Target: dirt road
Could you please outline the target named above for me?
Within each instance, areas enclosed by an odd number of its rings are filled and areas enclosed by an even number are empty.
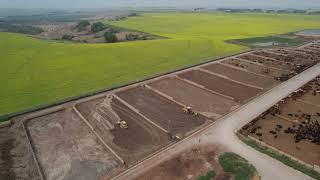
[[[249,160],[257,169],[263,180],[302,180],[313,179],[291,168],[290,168],[276,160],[253,149],[242,143],[237,137],[235,133],[244,125],[251,121],[280,100],[320,74],[320,63],[287,81],[272,89],[235,111],[220,119],[210,126],[194,135],[189,137],[165,150],[134,166],[123,173],[113,178],[114,179],[132,179],[138,176],[159,164],[169,159],[188,148],[201,144],[218,144],[236,153]]]

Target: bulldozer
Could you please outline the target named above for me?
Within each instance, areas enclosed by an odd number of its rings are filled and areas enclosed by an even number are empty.
[[[120,127],[123,129],[128,129],[128,125],[127,122],[122,120],[121,122],[120,120]]]
[[[184,113],[189,114],[195,116],[199,115],[198,114],[197,112],[192,111],[192,108],[188,106],[187,106],[183,108]]]

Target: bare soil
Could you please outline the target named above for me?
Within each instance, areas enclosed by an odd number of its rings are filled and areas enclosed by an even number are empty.
[[[173,136],[178,134],[183,137],[196,128],[200,126],[206,122],[206,118],[200,115],[196,116],[190,115],[183,112],[183,107],[169,100],[146,88],[141,86],[134,88],[118,93],[119,97],[121,98],[134,107],[148,118],[163,128],[169,131]]]
[[[213,146],[208,146],[204,147],[197,147],[179,154],[179,156],[167,161],[152,169],[135,180],[184,180],[188,179],[193,180],[197,180],[198,176],[205,175],[208,171],[213,170],[215,171],[216,175],[214,179],[217,180],[229,179],[233,179],[231,175],[224,173],[218,161],[218,156],[221,152],[221,150]]]
[[[313,50],[308,50],[308,48],[304,48],[302,49],[292,49],[293,51],[306,54],[313,56],[315,58],[319,58],[320,56],[320,54],[316,52]]]
[[[45,31],[36,37],[54,40],[64,40],[62,39],[64,35],[68,35],[73,37],[71,41],[87,43],[105,43],[105,39],[104,36],[105,32],[109,31],[109,29],[106,29],[96,33],[91,32],[91,26],[87,26],[84,30],[80,31],[77,27],[77,23],[73,22],[74,23],[62,23],[48,24],[36,25],[41,28]],[[120,29],[119,32],[114,33],[117,37],[119,42],[127,41],[126,36],[126,35],[131,34],[143,36],[146,38],[145,40],[157,39],[161,37],[157,36],[146,33],[136,31],[127,29]],[[96,21],[92,21],[93,24]]]
[[[243,61],[238,59],[234,59],[233,58],[223,61],[223,63],[231,65],[248,71],[251,72],[262,75],[267,76],[274,77],[278,77],[282,75],[284,71],[283,71],[276,69],[270,68],[263,65],[260,65],[249,62]]]
[[[248,134],[272,146],[297,158],[312,165],[320,165],[320,150],[318,142],[313,140],[314,134],[311,136],[310,132],[317,133],[317,127],[316,122],[320,123],[320,103],[319,94],[315,91],[320,87],[319,83],[320,79],[318,78],[310,82],[294,93],[283,100],[273,107],[265,117],[261,116],[252,122],[252,126],[245,130],[245,134]],[[304,131],[297,131],[306,126],[310,128],[308,132]],[[298,137],[307,134],[301,141]],[[290,133],[289,129],[294,130]],[[312,126],[314,129],[310,130]]]
[[[279,114],[287,118],[296,122],[304,122],[303,114],[307,114],[311,115],[311,120],[320,120],[319,115],[318,117],[317,113],[320,113],[320,107],[317,107],[313,105],[308,104],[298,101],[290,100],[292,101],[288,101],[286,105],[281,108],[281,113]]]
[[[318,46],[311,46],[307,47],[309,48],[316,52],[320,53],[320,47]]]
[[[320,52],[320,46],[316,44],[315,44],[308,46],[319,50]]]
[[[187,79],[203,86],[213,91],[232,97],[238,102],[243,103],[247,100],[255,96],[259,93],[261,92],[261,90],[251,87],[236,83],[220,77],[216,76],[197,70],[193,70],[177,75],[183,78]]]
[[[298,58],[295,61],[295,63],[301,63],[301,61],[307,61],[307,60],[311,61],[316,60],[316,58],[309,54],[303,53],[299,53],[295,51],[289,51],[285,49],[279,49],[275,50],[269,50],[272,52],[283,54],[288,56],[292,58]]]
[[[295,125],[297,126],[297,123],[292,122],[270,115],[268,115],[265,119],[261,119],[255,123],[254,127],[262,127],[254,133],[250,133],[250,128],[246,133],[257,139],[259,139],[264,142],[274,147],[295,157],[310,164],[320,165],[320,150],[319,145],[313,144],[306,140],[303,140],[298,143],[295,143],[293,134],[288,134],[284,133],[284,130]],[[275,131],[277,125],[281,125],[283,127],[277,134],[277,138],[275,138],[275,135],[270,133],[270,131]],[[262,133],[261,137],[256,134],[258,133]]]
[[[183,81],[176,78],[168,78],[161,80],[148,84],[152,87],[166,94],[174,99],[179,102],[191,107],[196,111],[201,113],[207,115],[212,118],[217,118],[224,115],[228,113],[234,109],[240,106],[239,104],[231,100],[226,98],[209,92],[189,84]]]
[[[260,52],[256,52],[259,53],[266,55],[264,56],[270,57],[276,59],[280,61],[292,63],[297,65],[299,64],[306,65],[310,65],[314,62],[307,56],[303,55],[296,55],[289,53],[285,55],[282,54],[284,53],[280,53],[272,54],[268,52],[272,52],[273,51],[265,52],[267,51],[262,51]]]
[[[320,90],[320,79],[316,79],[318,80],[315,80],[310,83],[309,82],[310,87],[311,87],[309,91],[307,92],[301,97],[299,99],[310,103],[315,104],[320,106],[320,93],[315,93],[314,95],[314,91]]]
[[[16,179],[14,172],[12,172],[11,168],[13,164],[12,159],[10,156],[10,152],[12,148],[13,150],[13,139],[2,137],[0,137],[0,176],[1,177],[4,179],[12,180]],[[3,128],[0,132],[1,134],[5,134],[7,133],[3,130],[7,130],[7,128]]]
[[[120,165],[115,158],[98,139],[84,122],[73,111],[68,109],[36,118],[31,120],[27,123],[27,127],[30,133],[31,141],[35,148],[36,155],[43,170],[45,178],[49,180],[70,179],[99,179],[101,176],[111,174]]]
[[[320,55],[320,51],[314,49],[309,47],[306,47],[301,50],[306,50],[311,54],[316,57],[319,57]]]
[[[302,49],[307,50],[311,52],[311,54],[316,55],[314,56],[319,57],[320,53],[320,50],[316,48],[308,47],[306,47]]]
[[[253,56],[249,54],[245,55],[241,55],[237,57],[239,58],[253,62],[262,64],[266,66],[266,67],[270,67],[277,68],[283,70],[291,70],[295,67],[293,65],[285,63],[280,61],[276,61],[271,59],[259,57]]]
[[[147,122],[147,121],[138,115],[120,102],[115,99],[113,107],[116,111],[121,119],[125,120],[128,124],[129,128],[125,130],[119,127],[117,127],[113,130],[111,132],[115,137],[113,141],[117,146],[127,150],[126,152],[122,153],[122,157],[126,157],[127,162],[133,161],[132,162],[142,159],[152,152],[168,144],[169,143],[168,138],[166,134]]]
[[[33,159],[23,127],[21,122],[17,122],[10,127],[0,128],[0,179],[3,180],[27,179],[31,179],[40,180],[40,177],[36,168],[36,165]]]
[[[213,64],[206,66],[203,67],[203,68],[212,72],[220,74],[234,80],[251,85],[252,85],[264,88],[269,88],[277,84],[276,80],[270,77],[261,76],[246,72],[245,71],[234,68],[229,67],[222,64],[220,64],[216,63],[218,64]]]
[[[287,57],[285,56],[280,54],[276,54],[270,53],[263,51],[255,51],[257,52],[253,52],[253,54],[266,57],[269,58],[271,58],[281,61]]]
[[[102,116],[102,118],[97,118],[94,114],[100,111],[98,107],[102,103],[103,99],[97,99],[95,100],[89,101],[78,105],[77,108],[95,129],[109,146],[125,161],[126,165],[131,165],[135,162],[142,159],[151,153],[164,146],[169,143],[168,136],[163,132],[149,123],[143,118],[116,99],[112,100],[111,106],[114,111],[120,119],[126,121],[128,125],[128,129],[121,128],[119,124],[115,124],[113,129],[106,129],[103,123],[105,117],[106,120],[110,119],[110,114],[106,114],[100,113]]]
[[[76,23],[57,23],[53,24],[45,24],[39,25],[37,26],[41,28],[45,31],[44,32],[40,34],[40,38],[41,37],[49,39],[61,39],[63,35],[67,34],[71,34],[72,33],[76,25]],[[87,33],[85,32],[75,32],[80,34],[78,35],[84,35]]]

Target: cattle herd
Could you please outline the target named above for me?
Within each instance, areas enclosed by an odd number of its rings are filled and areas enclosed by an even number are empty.
[[[288,127],[284,127],[280,124],[276,124],[273,129],[268,132],[273,135],[275,139],[278,138],[279,134],[281,131],[287,134],[292,134],[294,138],[293,139],[295,143],[300,143],[303,139],[309,141],[314,144],[320,145],[320,106],[319,111],[313,114],[306,113],[299,109],[299,113],[290,113],[286,114],[289,119],[299,119],[299,121],[294,123]],[[303,96],[307,93],[311,93],[313,97],[320,96],[320,84],[319,82],[320,78],[318,77],[317,79],[306,85],[300,89],[297,90],[281,101],[272,107],[248,124],[241,129],[245,130],[249,129],[250,134],[254,134],[259,137],[261,137],[264,135],[259,130],[263,128],[259,125],[255,125],[258,121],[262,119],[266,119],[266,116],[282,117],[283,112],[282,111],[283,107],[287,105],[291,101],[299,101],[299,98]],[[318,88],[312,88],[314,84]]]

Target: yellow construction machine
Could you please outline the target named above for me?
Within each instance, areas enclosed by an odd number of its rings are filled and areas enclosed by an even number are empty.
[[[189,114],[195,116],[199,115],[198,114],[197,112],[192,111],[192,108],[188,106],[187,106],[183,108],[184,113]]]
[[[120,120],[120,127],[124,129],[128,129],[128,125],[127,122],[122,120],[121,122]]]

